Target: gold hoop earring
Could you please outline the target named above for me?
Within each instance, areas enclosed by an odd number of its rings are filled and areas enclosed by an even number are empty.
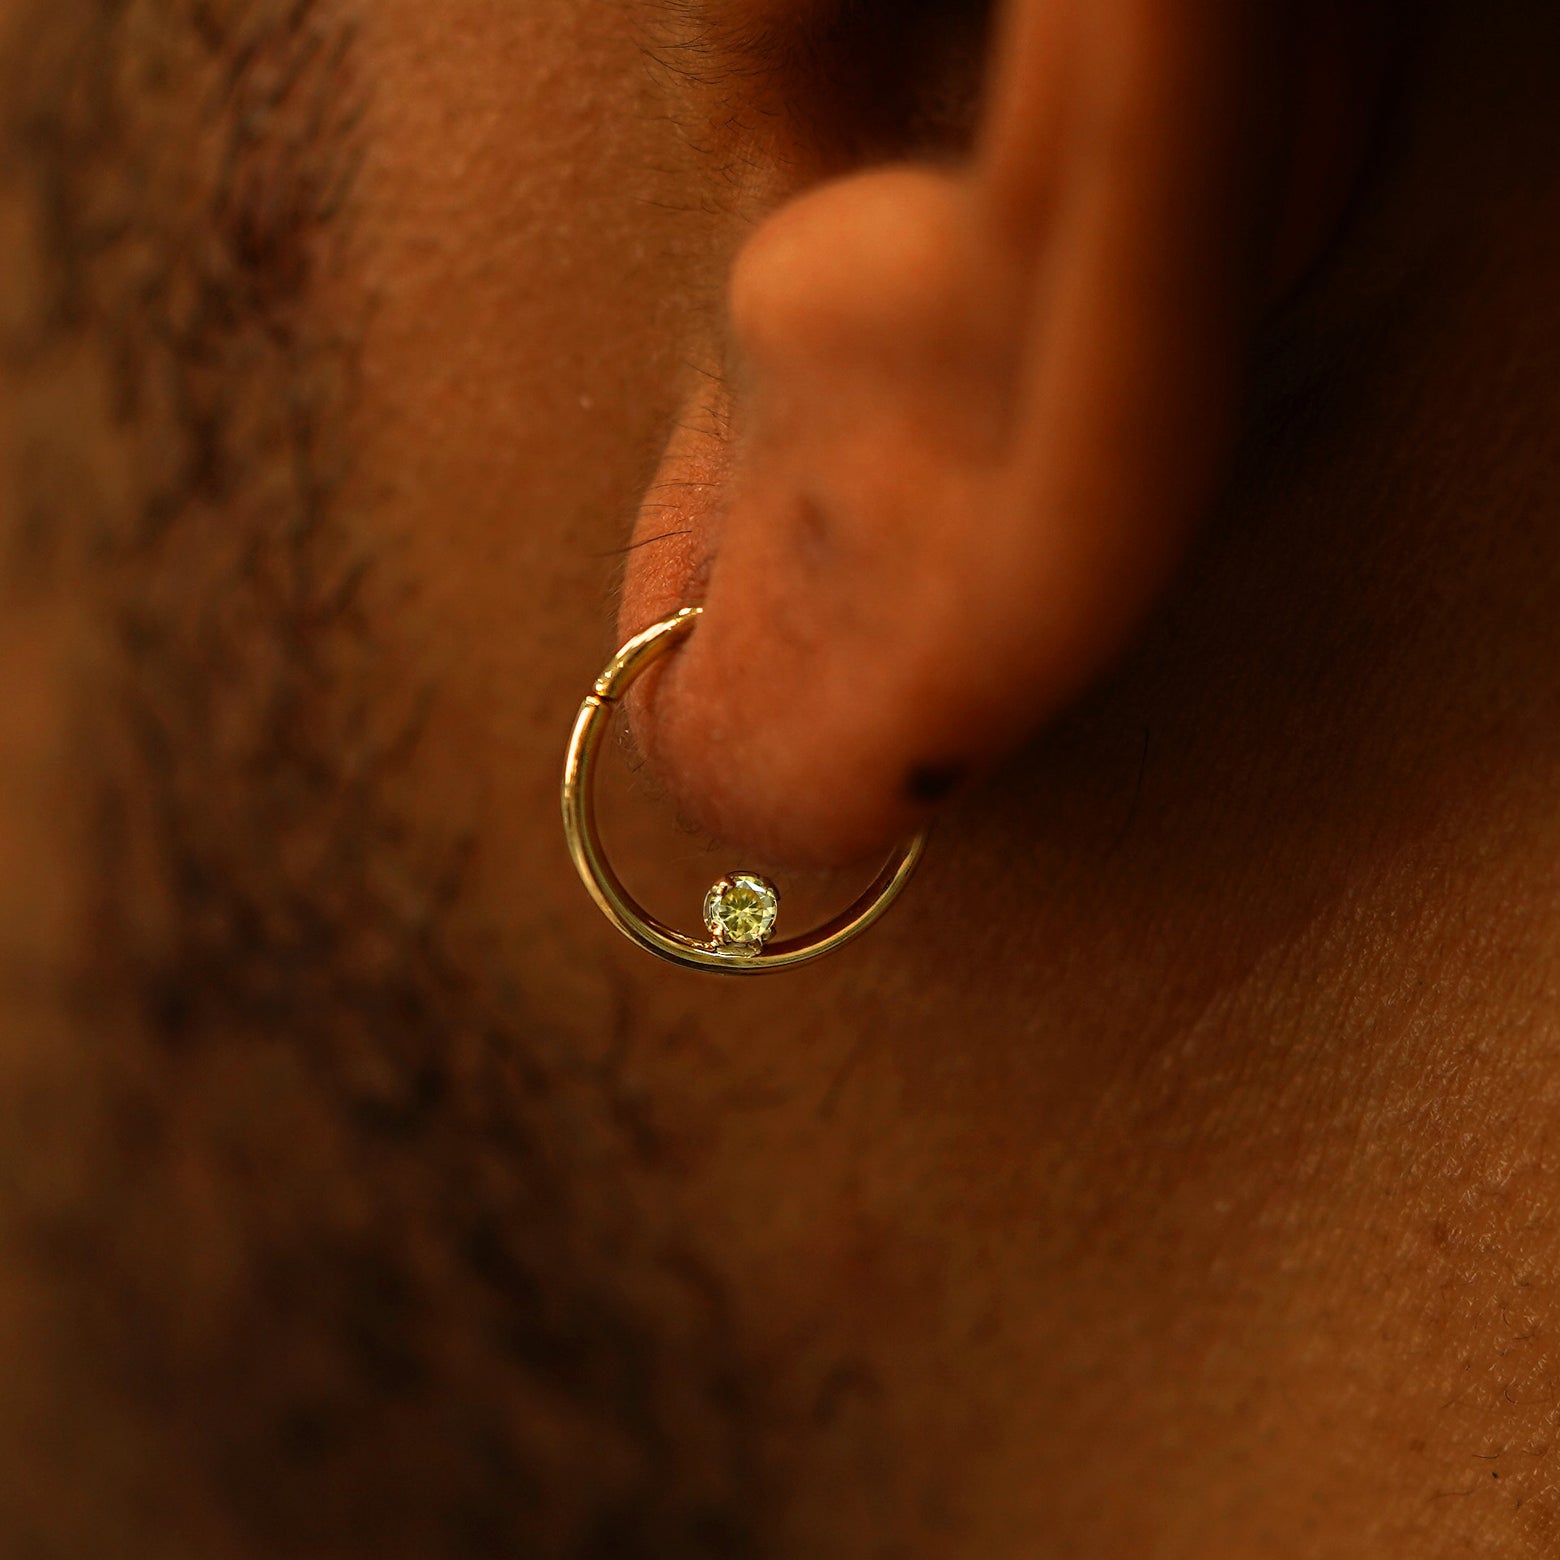
[[[614,872],[600,844],[594,812],[593,786],[597,757],[619,703],[636,679],[687,637],[697,625],[704,609],[690,606],[633,638],[613,659],[582,703],[568,751],[562,792],[564,826],[571,857],[589,894],[608,919],[636,945],[682,968],[733,975],[757,975],[798,968],[839,950],[874,925],[904,890],[925,851],[927,830],[900,847],[857,901],[835,919],[803,937],[771,943],[779,908],[779,893],[764,877],[736,871],[712,887],[704,905],[710,940],[700,942],[658,922],[633,901]]]

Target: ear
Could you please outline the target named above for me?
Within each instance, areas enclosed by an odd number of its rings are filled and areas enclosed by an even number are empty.
[[[639,535],[685,529],[680,543],[632,553],[621,625],[626,634],[700,597],[706,616],[636,709],[638,739],[690,814],[716,833],[784,861],[837,863],[910,831],[957,782],[986,768],[1074,696],[1121,648],[1168,580],[1220,480],[1237,420],[1242,362],[1279,242],[1288,268],[1301,218],[1272,192],[1278,179],[1314,200],[1318,180],[1290,178],[1307,126],[1286,121],[1287,107],[1304,100],[1293,26],[1314,12],[1209,0],[1017,0],[1000,25],[983,126],[970,164],[952,171],[910,166],[865,172],[807,193],[770,217],[739,258],[730,289],[733,386],[709,393],[704,406],[672,443]],[[663,500],[678,492],[701,494],[669,528]]]

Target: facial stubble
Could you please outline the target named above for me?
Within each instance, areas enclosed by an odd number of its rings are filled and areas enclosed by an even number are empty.
[[[201,1553],[188,1512],[211,1511],[239,1553],[680,1555],[757,1553],[764,1509],[755,1430],[757,1385],[708,1264],[675,1215],[675,1185],[655,1127],[607,1069],[531,1020],[500,974],[474,967],[452,936],[473,841],[412,826],[399,800],[415,775],[422,710],[438,690],[398,682],[377,653],[370,600],[381,570],[352,458],[357,355],[374,303],[354,287],[359,213],[371,198],[373,95],[354,70],[353,19],[326,2],[77,1],[31,9],[14,22],[7,59],[7,199],[30,235],[8,319],[6,369],[18,398],[6,588],[15,598],[68,600],[87,625],[68,692],[81,875],[81,935],[61,978],[81,1100],[69,1127],[84,1190],[63,1205],[17,1199],[8,1217],[49,1298],[49,1352],[71,1406],[85,1503],[119,1555]],[[159,1492],[131,1527],[92,1464],[128,1416],[131,1462]],[[9,1519],[47,1538],[47,1509]],[[18,1169],[41,1149],[29,1139],[10,1146]]]

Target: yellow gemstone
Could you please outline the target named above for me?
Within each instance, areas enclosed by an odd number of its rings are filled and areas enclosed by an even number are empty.
[[[765,879],[752,873],[735,873],[713,886],[706,899],[704,909],[705,922],[716,942],[721,945],[759,950],[771,934],[777,920],[779,899],[777,890]]]

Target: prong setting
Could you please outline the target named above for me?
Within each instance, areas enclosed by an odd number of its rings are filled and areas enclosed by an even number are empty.
[[[723,955],[741,958],[759,956],[774,931],[779,909],[779,893],[772,883],[758,874],[747,872],[733,872],[710,888],[704,904],[704,920],[713,940],[712,948]]]

